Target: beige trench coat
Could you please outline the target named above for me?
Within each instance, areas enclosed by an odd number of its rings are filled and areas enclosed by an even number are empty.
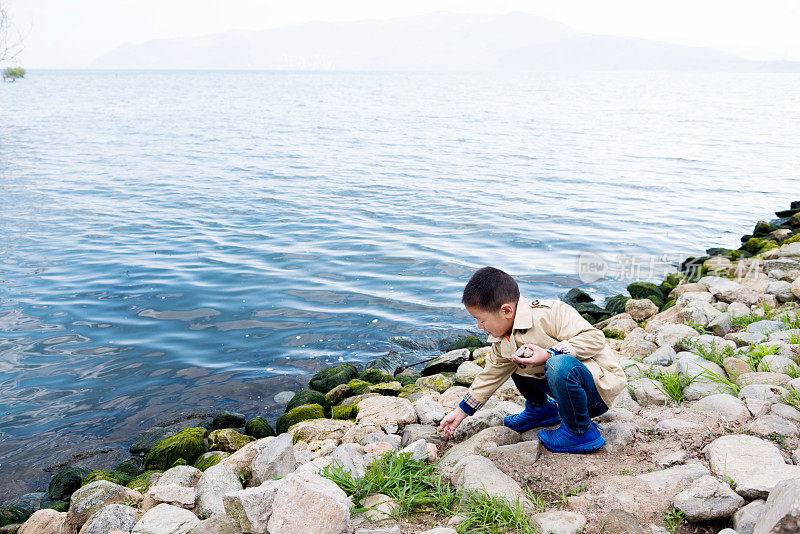
[[[510,357],[524,344],[535,344],[546,349],[550,348],[577,357],[588,369],[592,375],[599,394],[606,405],[610,407],[614,399],[627,385],[626,377],[615,353],[606,342],[604,334],[589,323],[571,306],[558,300],[529,300],[521,296],[518,302],[510,339],[488,336],[488,341],[492,342],[492,349],[486,359],[484,370],[477,375],[464,399],[474,410],[483,405],[491,396],[513,373],[536,378],[544,378],[545,366],[524,367],[514,362]]]

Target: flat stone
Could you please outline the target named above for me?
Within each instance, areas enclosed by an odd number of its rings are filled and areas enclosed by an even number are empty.
[[[653,365],[668,366],[672,364],[676,356],[676,352],[672,346],[661,346],[652,353],[644,358],[642,361],[647,364]]]
[[[421,439],[434,444],[443,444],[444,442],[441,436],[437,432],[437,428],[432,426],[417,424],[413,424],[411,425],[407,425],[403,430],[400,446],[404,447],[412,443]]]
[[[666,418],[668,419],[663,419],[658,422],[655,428],[662,432],[696,430],[702,428],[701,426],[693,422],[677,418]]]
[[[620,509],[613,509],[602,518],[601,524],[603,524],[605,532],[625,534],[646,534],[644,529],[635,515]]]
[[[800,411],[793,407],[785,404],[772,404],[770,411],[771,414],[776,415],[788,420],[800,423]]]
[[[288,431],[294,440],[308,441],[330,439],[341,440],[347,431],[354,427],[355,423],[346,420],[316,419],[315,420],[305,421],[293,425]]]
[[[137,521],[137,516],[136,509],[122,504],[112,504],[99,509],[82,528],[80,534],[106,534],[114,530],[118,530],[129,532],[135,525]]]
[[[792,422],[777,415],[771,415],[767,414],[759,417],[749,425],[748,429],[752,432],[765,437],[776,434],[788,437],[797,437],[798,433],[797,426]]]
[[[690,522],[702,521],[727,518],[733,515],[736,510],[745,504],[744,499],[730,488],[727,484],[721,482],[712,476],[706,475],[694,481],[689,488],[678,493],[675,497],[673,503],[676,508],[684,513]]]
[[[700,399],[689,407],[691,410],[718,416],[730,422],[742,422],[750,418],[750,413],[743,401],[732,395],[726,394],[714,394]]]
[[[466,349],[458,349],[450,351],[440,356],[426,365],[421,372],[422,376],[428,376],[447,371],[456,371],[460,364],[470,359],[470,350]]]
[[[764,384],[750,384],[744,386],[740,391],[738,397],[746,402],[750,399],[756,399],[769,402],[769,403],[780,402],[787,392],[786,388],[779,386]]]
[[[530,518],[532,525],[536,527],[539,532],[557,534],[577,534],[583,531],[587,522],[586,518],[582,514],[568,511],[557,510],[533,514]]]
[[[689,483],[703,476],[710,474],[709,470],[700,464],[685,464],[635,476],[636,479],[646,482],[654,492],[662,492],[667,488],[671,486],[677,487],[683,484]]]
[[[441,420],[445,417],[446,413],[444,407],[439,403],[427,398],[423,398],[413,403],[414,408],[416,411],[419,423],[429,425],[438,425]]]
[[[463,458],[470,455],[479,455],[490,451],[496,447],[518,443],[521,441],[520,434],[506,427],[499,426],[485,429],[463,442],[455,445],[445,453],[439,462],[439,466],[443,469],[451,469]]]
[[[525,441],[508,445],[497,446],[488,451],[488,458],[501,468],[506,466],[517,471],[524,472],[534,466],[541,453],[541,445],[537,438],[529,441]]]
[[[800,479],[785,480],[775,485],[766,502],[763,513],[754,528],[754,534],[795,534],[800,531]]]
[[[604,448],[608,453],[614,453],[623,449],[635,440],[636,427],[634,424],[626,422],[613,423],[603,427],[602,434],[606,441]]]
[[[390,424],[396,425],[401,428],[407,424],[417,423],[417,414],[412,403],[408,400],[403,398],[378,396],[362,400],[359,406],[359,411],[355,421],[360,424],[373,424],[377,425]]]
[[[462,458],[453,468],[451,481],[460,491],[483,491],[492,496],[504,498],[511,503],[519,503],[528,506],[532,505],[516,481],[498,469],[491,460],[482,456],[474,455],[469,455]]]
[[[778,448],[772,443],[750,435],[726,435],[718,438],[703,449],[712,471],[718,476],[733,479],[735,491],[744,497],[750,499],[766,497],[779,481],[800,477],[800,466],[786,464]]]
[[[762,334],[766,336],[774,332],[785,328],[785,324],[781,321],[765,320],[761,320],[748,324],[746,328],[746,332]]]
[[[474,414],[463,421],[456,430],[453,436],[456,441],[462,441],[489,427],[502,426],[505,417],[509,415],[520,413],[524,408],[518,404],[508,401],[501,401],[491,408],[485,406]]]
[[[640,378],[628,384],[633,391],[633,394],[637,403],[642,406],[648,406],[653,405],[662,406],[668,403],[670,400],[668,396],[661,387],[660,383],[655,380],[648,378]]]
[[[158,505],[146,512],[133,528],[132,534],[187,534],[201,522],[192,512],[182,508],[163,503]]]
[[[297,534],[301,533],[330,534],[340,534],[350,527],[350,510],[353,505],[349,497],[332,481],[317,475],[302,473],[293,473],[288,475],[281,481],[272,504],[272,513],[268,523],[269,534]]]
[[[791,379],[786,375],[779,373],[758,371],[760,372],[753,372],[743,373],[739,375],[736,381],[738,386],[743,387],[752,384],[760,384],[773,385],[785,387]]]
[[[191,487],[180,486],[176,484],[170,484],[166,485],[159,485],[151,486],[145,494],[142,508],[147,510],[161,503],[165,503],[189,509],[195,507],[195,489]]]
[[[656,328],[652,333],[653,337],[652,341],[658,346],[669,346],[674,347],[680,342],[686,338],[691,338],[699,336],[699,333],[693,328],[683,324],[667,323],[663,323]]]

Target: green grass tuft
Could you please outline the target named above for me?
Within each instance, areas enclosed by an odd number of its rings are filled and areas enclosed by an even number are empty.
[[[683,394],[683,389],[693,382],[694,378],[689,377],[682,375],[676,371],[658,371],[651,369],[642,372],[641,376],[655,380],[660,383],[662,389],[676,404],[680,404],[685,398]]]
[[[520,501],[510,502],[501,497],[488,495],[484,492],[469,492],[464,495],[461,503],[462,507],[461,514],[466,519],[455,527],[459,534],[505,534],[511,532],[519,534],[537,534],[535,529],[529,524],[529,511],[526,511]]]

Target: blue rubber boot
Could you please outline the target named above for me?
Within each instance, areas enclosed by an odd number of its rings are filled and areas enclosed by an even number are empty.
[[[532,406],[527,400],[525,410],[518,414],[505,417],[504,422],[505,426],[517,432],[521,433],[536,427],[550,426],[561,423],[561,418],[558,411],[558,405],[554,400],[549,399],[543,405],[537,406]]]
[[[588,431],[582,435],[575,434],[566,428],[563,424],[555,430],[542,430],[538,432],[538,437],[542,445],[548,450],[552,452],[575,453],[587,453],[592,452],[600,448],[606,443],[600,433],[596,423],[592,422]]]

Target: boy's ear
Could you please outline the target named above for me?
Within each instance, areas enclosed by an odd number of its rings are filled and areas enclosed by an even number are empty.
[[[509,318],[514,315],[515,309],[515,305],[512,303],[503,303],[501,306],[500,310],[504,316],[509,317]]]

